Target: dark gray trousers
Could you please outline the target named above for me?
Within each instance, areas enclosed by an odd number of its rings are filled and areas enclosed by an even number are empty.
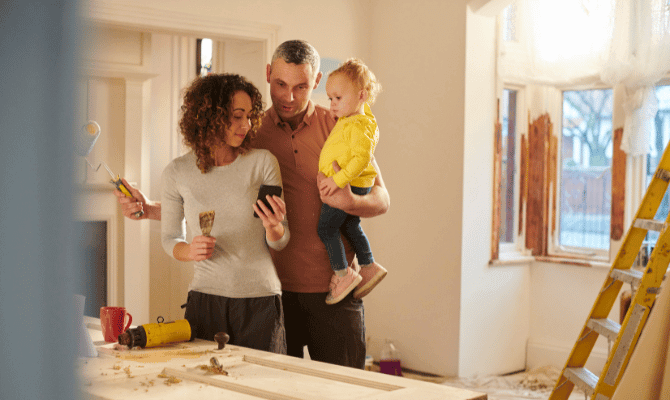
[[[184,318],[188,320],[197,339],[213,340],[215,334],[219,332],[226,332],[230,337],[228,343],[244,347],[282,354],[286,354],[286,340],[282,302],[280,295],[255,298],[229,298],[221,296],[207,294],[195,291],[189,291]]]
[[[341,301],[332,305],[325,304],[326,293],[299,293],[283,291],[282,297],[285,319],[288,355],[300,358],[304,357],[303,347],[307,345],[310,358],[317,361],[363,369],[365,364],[366,350],[364,314],[363,300],[356,300],[351,293]]]

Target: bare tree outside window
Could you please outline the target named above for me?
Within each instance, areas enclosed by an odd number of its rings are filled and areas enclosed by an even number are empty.
[[[563,114],[561,176],[560,209],[560,228],[559,243],[563,246],[605,250],[609,249],[611,190],[612,132],[612,89],[598,90],[567,91],[563,92]]]

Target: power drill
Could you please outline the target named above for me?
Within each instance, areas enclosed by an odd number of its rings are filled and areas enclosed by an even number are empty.
[[[126,345],[130,348],[139,347],[143,348],[148,347],[154,347],[177,342],[189,341],[194,339],[194,333],[191,328],[189,322],[185,319],[164,323],[164,318],[160,315],[155,323],[141,325],[136,328],[130,328],[118,336],[118,342],[122,345]]]

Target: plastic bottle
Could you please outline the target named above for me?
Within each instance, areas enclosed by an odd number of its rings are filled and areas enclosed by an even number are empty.
[[[385,344],[381,352],[380,363],[379,361],[380,368],[380,372],[390,375],[402,376],[400,355],[399,352],[394,345],[393,342],[387,339]]]

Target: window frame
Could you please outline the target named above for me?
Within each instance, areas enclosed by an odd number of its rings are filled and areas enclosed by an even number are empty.
[[[514,143],[515,147],[514,154],[514,167],[515,171],[513,184],[514,190],[514,201],[513,208],[514,220],[512,226],[513,229],[512,242],[504,243],[499,240],[499,253],[513,254],[516,253],[524,253],[525,247],[523,246],[525,229],[519,230],[520,212],[521,173],[521,162],[522,142],[521,138],[524,134],[524,130],[519,128],[527,125],[527,118],[521,111],[524,104],[525,106],[525,94],[524,87],[518,85],[509,84],[505,84],[502,89],[516,91],[515,130],[514,134],[515,138]],[[502,195],[500,199],[502,208]],[[504,223],[500,219],[499,224]],[[503,122],[501,117],[501,123]]]
[[[527,114],[522,111],[526,106],[526,85],[505,82],[500,88],[498,94],[499,104],[502,104],[503,90],[516,90],[515,140],[514,179],[514,204],[513,241],[508,243],[501,243],[499,235],[492,235],[492,240],[497,240],[497,243],[492,243],[492,248],[498,248],[492,251],[490,264],[501,264],[533,261],[529,251],[525,246],[525,206],[521,210],[522,204],[522,160],[523,144],[522,137],[526,136],[525,128],[528,123]],[[494,193],[492,204],[493,208],[498,207],[502,208],[502,187],[499,195]],[[500,134],[502,139],[502,111],[499,107],[497,119],[501,129]],[[492,223],[492,229],[499,229],[502,222],[500,218]],[[493,160],[502,173],[502,158]],[[495,209],[491,215],[501,217],[502,213],[496,214]],[[494,138],[494,153],[496,152],[495,145],[498,140]],[[499,134],[497,128],[493,135]]]
[[[559,241],[560,239],[560,220],[561,198],[560,185],[562,178],[562,157],[558,154],[556,162],[556,193],[553,193],[549,201],[556,201],[556,216],[551,215],[551,208],[549,208],[550,218],[555,218],[557,222],[555,231],[553,231],[549,225],[547,256],[574,258],[580,258],[588,261],[603,262],[608,262],[613,259],[611,256],[614,245],[611,236],[611,226],[612,222],[610,220],[610,231],[609,246],[607,250],[592,248],[585,248],[561,245]],[[617,128],[614,123],[615,104],[614,93],[614,89],[601,82],[595,82],[590,85],[581,85],[557,87],[557,92],[553,95],[558,97],[552,103],[557,104],[556,111],[558,117],[554,119],[555,134],[558,138],[558,147],[562,150],[563,142],[563,104],[564,92],[569,91],[594,90],[612,90],[613,101],[612,120],[612,141],[614,141],[614,132]],[[612,156],[612,163],[609,168],[610,172],[614,169],[615,158]]]
[[[534,260],[525,244],[525,204],[521,202],[522,190],[522,137],[527,136],[528,116],[524,109],[526,109],[527,84],[510,80],[503,80],[496,74],[497,87],[496,97],[500,106],[504,89],[517,91],[516,106],[515,147],[515,156],[514,165],[516,170],[514,182],[515,191],[514,202],[514,220],[513,241],[509,243],[501,243],[499,234],[492,234],[492,251],[490,265],[496,265],[515,264],[529,262]],[[504,38],[503,28],[505,25],[504,16],[502,12],[497,16],[497,42],[499,51],[509,53],[516,54],[520,65],[525,61],[524,42],[524,37],[521,25],[515,22],[515,39],[507,42]],[[496,215],[501,216],[500,212],[496,213],[495,208],[501,206],[502,195],[494,194],[492,198],[492,230],[500,229],[501,220],[494,221]],[[501,169],[502,159],[498,160],[494,159],[495,168]],[[496,125],[502,124],[501,112],[499,107]],[[496,140],[494,136],[494,155],[496,151]],[[514,17],[519,18],[518,6]],[[496,128],[494,135],[498,134]],[[494,244],[493,240],[498,240]]]

